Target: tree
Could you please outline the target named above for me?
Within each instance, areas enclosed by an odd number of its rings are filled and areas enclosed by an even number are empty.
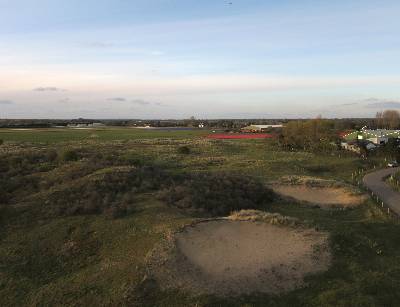
[[[384,125],[383,120],[383,113],[381,112],[377,112],[376,115],[376,127],[379,129],[383,128]]]
[[[387,110],[383,112],[383,117],[386,128],[391,129],[396,129],[399,127],[400,123],[400,113],[396,110]]]
[[[400,125],[400,113],[396,110],[386,110],[383,112],[377,112],[376,117],[376,122],[377,128],[392,129],[398,129]]]
[[[315,119],[304,121],[291,121],[283,128],[282,136],[279,140],[280,143],[285,146],[290,148],[297,149],[321,151],[326,151],[327,149],[332,147],[330,143],[337,141],[337,136],[334,129],[334,122],[331,120],[325,120],[319,117]]]

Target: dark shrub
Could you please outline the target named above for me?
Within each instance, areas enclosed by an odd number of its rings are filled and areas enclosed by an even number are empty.
[[[58,155],[57,151],[53,150],[50,150],[46,152],[46,157],[45,157],[48,162],[52,162],[56,160],[57,160],[58,156]]]
[[[173,177],[155,166],[145,166],[127,170],[111,172],[103,174],[99,177],[82,180],[75,186],[62,190],[57,190],[48,197],[49,201],[57,215],[67,215],[94,214],[103,213],[114,218],[119,217],[133,211],[135,203],[135,197],[137,193],[148,192],[161,189],[165,185],[171,186]]]
[[[186,155],[191,153],[191,151],[189,147],[187,146],[182,146],[178,148],[178,153],[180,154],[184,154]]]
[[[61,153],[61,157],[62,161],[68,162],[71,161],[77,161],[79,158],[78,154],[75,150],[71,149],[66,149]]]
[[[127,208],[123,206],[118,205],[114,205],[110,207],[105,209],[104,212],[104,213],[107,218],[114,219],[120,218],[124,217],[127,213]]]
[[[1,138],[0,141],[0,147],[4,142]]]
[[[305,169],[311,173],[316,174],[318,174],[331,171],[331,167],[330,167],[326,165],[318,164],[320,165],[314,165],[305,167]]]
[[[159,198],[165,201],[169,204],[182,208],[189,208],[206,212],[214,216],[226,215],[234,211],[244,209],[262,209],[275,198],[272,190],[266,188],[264,184],[254,179],[247,177],[222,174],[201,174],[191,177],[180,184],[164,190],[159,193]]]

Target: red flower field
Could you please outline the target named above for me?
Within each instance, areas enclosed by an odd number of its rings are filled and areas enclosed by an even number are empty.
[[[263,139],[272,138],[275,136],[271,134],[259,133],[249,133],[245,134],[241,133],[235,133],[227,134],[220,133],[216,134],[211,134],[207,136],[207,138],[214,139]]]

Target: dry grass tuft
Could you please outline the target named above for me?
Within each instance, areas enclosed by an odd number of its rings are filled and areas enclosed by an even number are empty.
[[[274,225],[297,226],[301,224],[298,219],[290,217],[283,216],[278,213],[270,213],[257,210],[242,210],[238,211],[235,211],[226,219],[234,221],[244,221],[265,222]]]

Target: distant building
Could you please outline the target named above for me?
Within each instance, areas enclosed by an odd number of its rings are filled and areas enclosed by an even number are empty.
[[[97,122],[95,123],[71,123],[67,125],[67,127],[72,128],[80,128],[97,127],[102,127],[106,126],[102,123]]]
[[[375,130],[363,129],[360,131],[354,131],[354,132],[343,135],[343,138],[350,140],[369,141],[376,145],[383,145],[389,142],[389,139],[394,139],[392,138],[398,139],[400,136],[400,130],[389,130],[381,129]]]
[[[377,145],[382,145],[388,143],[389,139],[395,137],[396,132],[388,130],[362,130],[362,134],[358,134],[358,139],[363,140],[368,140]]]
[[[253,132],[264,132],[268,131],[272,129],[279,129],[283,128],[283,125],[279,124],[275,125],[252,125],[242,128],[242,131]]]
[[[354,141],[342,142],[341,145],[342,149],[343,149],[354,152],[360,154],[361,152],[361,148],[362,146],[366,148],[367,151],[369,151],[373,150],[377,148],[377,145],[368,140],[364,141]]]
[[[347,142],[343,142],[341,143],[341,147],[345,150],[351,151],[359,154],[361,153],[361,149],[357,141],[351,141]]]
[[[104,127],[105,125],[105,124],[97,122],[95,123],[90,124],[93,126],[91,127]]]

